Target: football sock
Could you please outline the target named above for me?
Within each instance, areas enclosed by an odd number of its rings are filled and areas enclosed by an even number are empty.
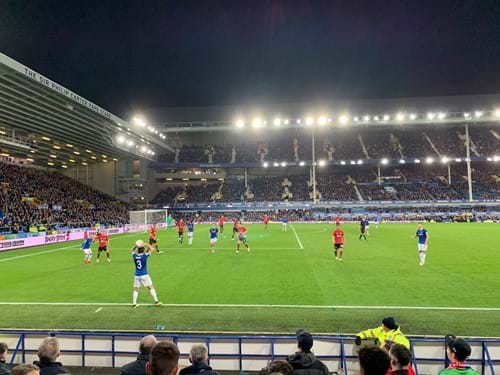
[[[150,293],[156,303],[158,300],[157,295],[155,289],[150,289]]]
[[[138,291],[134,290],[133,293],[133,305],[136,305],[137,304],[137,300],[139,293]]]
[[[426,257],[426,254],[425,251],[422,255],[422,263],[426,264],[425,263]]]

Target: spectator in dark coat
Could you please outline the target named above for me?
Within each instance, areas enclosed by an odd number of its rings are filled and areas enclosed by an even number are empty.
[[[152,335],[144,336],[140,341],[139,350],[139,354],[136,360],[127,364],[122,367],[120,374],[123,375],[147,375],[146,368],[146,363],[148,362],[151,349],[155,346],[157,342],[156,338]]]
[[[46,337],[40,345],[37,354],[40,360],[33,363],[40,368],[40,375],[51,375],[68,374],[70,373],[61,363],[56,361],[60,354],[60,347],[57,338],[53,337]]]
[[[212,369],[208,364],[208,350],[205,344],[196,344],[192,346],[190,352],[189,359],[192,365],[182,369],[179,373],[179,375],[192,375],[197,374],[203,372],[204,375],[218,375],[218,373],[212,370]]]
[[[7,362],[8,348],[7,344],[3,343],[0,343],[0,375],[9,375],[10,373],[9,367],[6,362]]]
[[[297,333],[297,341],[298,351],[294,354],[288,357],[287,360],[290,363],[294,370],[294,375],[328,375],[329,371],[326,365],[315,357],[311,350],[313,346],[313,338],[311,334],[303,330],[299,330]]]

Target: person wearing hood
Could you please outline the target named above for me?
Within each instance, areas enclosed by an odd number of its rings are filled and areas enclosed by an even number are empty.
[[[204,375],[218,375],[218,373],[212,370],[212,369],[208,364],[208,349],[206,345],[202,344],[195,344],[191,348],[189,356],[189,360],[192,365],[184,368],[180,370],[179,375],[193,375],[201,373]]]
[[[389,348],[393,343],[397,343],[403,345],[408,349],[410,348],[410,343],[409,341],[402,332],[393,317],[387,317],[382,320],[381,326],[376,328],[370,329],[360,332],[356,336],[355,341],[356,345],[361,345],[362,340],[371,339],[375,339],[379,346]]]
[[[329,375],[329,368],[321,361],[315,357],[311,350],[313,346],[313,338],[311,334],[303,329],[296,332],[298,351],[294,354],[289,356],[287,360],[294,369],[294,375]]]

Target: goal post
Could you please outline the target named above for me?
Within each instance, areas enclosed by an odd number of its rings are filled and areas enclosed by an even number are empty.
[[[167,221],[168,209],[149,209],[148,210],[134,211],[129,211],[130,223],[132,225],[144,225],[146,230],[150,225],[155,224],[166,223]]]

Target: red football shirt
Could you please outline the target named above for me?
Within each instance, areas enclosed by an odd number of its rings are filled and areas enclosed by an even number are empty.
[[[108,242],[108,235],[104,233],[102,233],[98,235],[97,238],[99,242],[99,247],[103,247],[107,246]]]
[[[224,225],[225,221],[224,217],[223,216],[219,218],[219,225]]]
[[[183,232],[184,230],[184,223],[182,220],[177,223],[178,229],[179,232]]]
[[[264,215],[263,219],[264,223],[268,223],[269,219],[270,218],[266,215]]]
[[[156,237],[157,231],[156,227],[151,227],[150,230],[150,238],[155,239]]]
[[[333,235],[335,243],[336,244],[343,244],[344,240],[344,233],[341,229],[337,229],[333,231]]]
[[[241,225],[238,229],[239,236],[240,235],[244,235],[247,231],[246,227],[242,226]]]

